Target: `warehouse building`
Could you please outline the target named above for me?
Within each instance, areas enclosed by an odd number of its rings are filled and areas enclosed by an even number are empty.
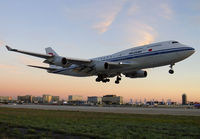
[[[33,103],[37,104],[38,103],[43,103],[43,98],[40,96],[33,96],[32,99]]]
[[[81,105],[85,103],[85,101],[83,101],[83,97],[78,95],[69,95],[68,98],[68,104],[73,105]]]
[[[122,96],[110,95],[105,95],[104,97],[103,95],[102,102],[105,104],[119,104],[117,105],[123,104],[123,97]]]
[[[89,104],[95,105],[102,104],[102,97],[95,96],[92,96],[88,97],[88,98],[87,102],[88,100],[88,104]]]
[[[48,103],[52,102],[52,96],[50,95],[44,94],[43,97],[43,103]]]
[[[0,103],[8,103],[12,101],[12,97],[8,96],[0,96]]]
[[[52,102],[57,103],[59,102],[59,96],[52,96]]]
[[[27,95],[23,96],[18,96],[17,99],[19,103],[32,103],[32,95]]]

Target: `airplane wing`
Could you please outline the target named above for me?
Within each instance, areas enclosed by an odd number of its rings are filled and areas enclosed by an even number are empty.
[[[109,66],[109,70],[118,70],[123,68],[127,68],[131,66],[133,66],[133,63],[121,63],[105,61],[97,61],[90,59],[80,59],[76,58],[62,57],[60,56],[51,48],[50,47],[46,48],[46,54],[42,54],[30,52],[14,49],[6,45],[6,48],[10,51],[16,52],[20,53],[37,57],[46,59],[44,60],[44,64],[45,63],[65,68],[69,67],[74,64],[75,65],[76,65],[73,69],[73,71],[77,72],[88,73],[90,73],[89,74],[98,72],[101,73],[101,71],[98,71],[97,66],[99,64],[100,64],[104,67],[106,63],[107,65],[105,66]],[[56,68],[40,67],[41,66],[28,65],[28,66],[36,68],[45,69],[50,71],[54,70],[58,70]],[[136,64],[138,63],[134,64],[134,65],[138,65]]]
[[[45,58],[46,59],[54,57],[51,55],[42,54],[30,52],[18,50],[16,49],[14,49],[6,45],[7,50],[10,51],[16,52],[24,54],[33,56],[41,58]]]
[[[73,58],[61,57],[57,55],[52,54],[54,53],[42,54],[36,53],[24,51],[16,49],[14,49],[6,45],[7,50],[10,51],[16,52],[24,54],[33,56],[46,59],[44,62],[45,63],[51,64],[53,65],[57,65],[53,62],[56,62],[54,61],[58,59],[62,60],[61,59],[65,61],[68,65],[69,67],[72,64],[82,65],[83,64],[87,64],[91,63],[92,60],[84,59]],[[50,47],[47,49],[51,49]]]

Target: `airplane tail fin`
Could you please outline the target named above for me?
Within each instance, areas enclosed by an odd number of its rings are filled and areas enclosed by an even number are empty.
[[[46,48],[45,47],[46,54],[53,56],[60,56],[50,47]],[[52,69],[59,67],[53,64],[49,64],[49,68],[53,68]]]
[[[46,53],[47,54],[54,56],[60,56],[50,47],[46,48],[45,47]]]

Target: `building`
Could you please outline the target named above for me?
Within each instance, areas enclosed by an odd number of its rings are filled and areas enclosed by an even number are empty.
[[[34,95],[32,98],[32,102],[35,103],[43,103],[43,98],[39,96],[35,97]]]
[[[182,97],[182,105],[187,105],[187,98],[186,94],[183,94]]]
[[[68,101],[82,101],[83,99],[83,97],[78,95],[69,95],[68,97]]]
[[[104,97],[103,95],[102,102],[105,104],[123,104],[123,97],[114,95],[105,95]]]
[[[84,100],[83,102],[83,97],[78,95],[69,95],[68,98],[68,104],[73,105],[82,105],[86,102]]]
[[[59,96],[52,96],[52,102],[53,102],[56,103],[54,102],[58,103],[59,101]]]
[[[44,94],[43,97],[43,103],[51,103],[52,101],[52,97],[53,96]]]
[[[32,95],[27,95],[23,96],[18,96],[17,99],[19,103],[32,103]]]
[[[0,96],[0,103],[7,103],[12,101],[12,97],[8,96]]]
[[[166,104],[169,105],[171,105],[172,104],[171,99],[167,99],[167,100]]]
[[[102,104],[102,97],[95,96],[91,96],[87,98],[89,99],[87,100],[89,104],[95,104],[93,105]]]

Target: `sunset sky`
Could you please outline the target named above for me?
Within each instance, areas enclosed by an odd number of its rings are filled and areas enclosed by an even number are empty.
[[[148,100],[154,99],[155,100],[169,99],[180,102],[182,93],[186,93],[189,101],[200,101],[200,56],[199,52],[200,48],[200,0],[194,0],[135,0],[56,0],[24,0],[16,1],[10,0],[0,1],[0,79],[0,96],[13,96],[30,94],[36,96],[45,94],[57,95],[67,100],[67,96],[73,94],[85,96],[102,96],[108,94],[116,94],[124,97],[127,102],[130,98],[137,100],[146,98]],[[41,53],[45,53],[45,47],[53,47],[59,55],[86,59],[114,53],[122,50],[140,45],[163,41],[175,40],[195,48],[196,53],[187,59],[175,65],[175,75],[168,74],[169,66],[162,67],[151,69],[147,69],[148,73],[148,77],[143,79],[134,79],[122,77],[121,83],[117,86],[114,82],[115,78],[111,79],[111,82],[105,84],[95,82],[95,77],[80,78],[60,75],[50,74],[43,70],[27,67],[28,64],[46,66],[48,65],[42,64],[43,59],[33,57],[9,52],[3,46],[6,44],[12,47],[19,49]]]

